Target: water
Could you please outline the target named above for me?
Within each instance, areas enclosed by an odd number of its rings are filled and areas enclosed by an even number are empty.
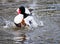
[[[31,7],[36,7],[36,8],[34,8],[33,14],[34,13],[34,18],[38,24],[41,25],[40,23],[42,20],[43,24],[42,25],[44,25],[44,26],[39,26],[37,28],[32,28],[28,30],[27,29],[13,28],[12,25],[14,25],[13,20],[14,19],[15,15],[17,15],[15,10],[18,8],[19,4],[17,4],[17,6],[15,4],[17,3],[15,3],[14,4],[12,3],[10,4],[9,2],[8,5],[6,4],[5,5],[1,5],[1,7],[0,7],[1,10],[0,10],[0,44],[60,44],[60,15],[58,14],[59,13],[59,11],[55,11],[53,13],[49,11],[46,12],[46,11],[45,12],[43,11],[41,12],[41,11],[39,11],[41,8],[40,8],[41,6],[38,4],[36,5],[36,2],[35,3],[33,3],[34,6],[32,6],[30,5]],[[4,27],[6,25],[8,28]],[[42,7],[44,7],[44,5],[42,5]],[[12,5],[14,5],[13,7]],[[4,6],[5,6],[5,9]],[[39,7],[37,8],[37,7]],[[12,9],[14,9],[12,10]],[[38,6],[37,5],[38,5]]]

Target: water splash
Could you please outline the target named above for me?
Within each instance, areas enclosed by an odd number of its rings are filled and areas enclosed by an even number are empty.
[[[5,26],[2,27],[5,28],[12,28],[16,27],[14,23],[15,22],[9,21],[5,21]]]

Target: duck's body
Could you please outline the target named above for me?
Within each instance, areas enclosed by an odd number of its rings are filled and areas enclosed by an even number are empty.
[[[29,16],[24,19],[26,24],[30,26],[31,27],[37,27],[38,25],[34,19],[33,16]]]
[[[21,17],[20,18],[18,14],[14,19],[14,21],[16,25],[16,26],[21,27],[22,25],[26,26],[26,25],[30,27],[32,26],[33,27],[37,27],[38,24],[36,22],[33,17],[34,16],[29,16],[24,19],[23,20],[23,16]],[[21,16],[21,15],[20,14],[20,16]]]

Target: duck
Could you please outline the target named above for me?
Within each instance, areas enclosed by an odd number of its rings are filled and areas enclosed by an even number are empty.
[[[25,27],[26,24],[24,19],[30,14],[30,11],[28,10],[29,9],[23,6],[21,6],[16,10],[18,15],[16,15],[14,19],[14,23],[17,27],[21,27],[23,24]]]
[[[14,23],[17,27],[28,26],[28,27],[35,26],[35,28],[37,24],[34,19],[33,16],[30,15],[31,13],[27,7],[21,6],[16,10],[18,15],[16,15],[14,19]]]

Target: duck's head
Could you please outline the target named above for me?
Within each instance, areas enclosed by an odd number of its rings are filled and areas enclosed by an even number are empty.
[[[29,9],[23,6],[20,6],[17,10],[18,15],[19,14],[22,14],[27,13],[25,14],[30,14],[30,13]]]

